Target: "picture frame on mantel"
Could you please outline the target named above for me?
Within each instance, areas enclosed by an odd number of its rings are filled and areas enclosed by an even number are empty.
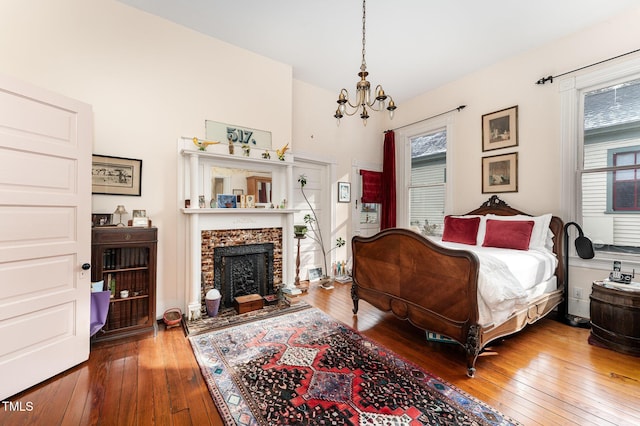
[[[511,147],[518,146],[518,105],[491,113],[482,116],[482,152]]]
[[[129,158],[98,155],[92,155],[92,162],[91,176],[92,180],[92,194],[139,196],[141,195],[141,180],[142,160]]]

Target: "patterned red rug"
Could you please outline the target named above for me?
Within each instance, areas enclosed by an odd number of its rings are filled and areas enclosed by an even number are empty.
[[[310,308],[301,311],[248,323],[189,337],[195,354],[212,396],[226,425],[278,425],[282,424],[365,425],[508,425],[519,424],[496,410],[427,372],[316,309]]]

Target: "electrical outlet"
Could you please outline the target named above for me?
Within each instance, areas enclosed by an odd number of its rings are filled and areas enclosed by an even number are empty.
[[[581,300],[583,297],[583,289],[581,288],[574,288],[573,291],[574,298]]]

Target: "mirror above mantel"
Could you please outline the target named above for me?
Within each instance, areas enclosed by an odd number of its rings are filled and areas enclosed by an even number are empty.
[[[231,168],[215,166],[211,168],[211,185],[210,200],[216,200],[218,194],[249,195],[253,195],[255,199],[255,203],[262,204],[270,204],[273,202],[272,193],[272,173],[248,169]]]

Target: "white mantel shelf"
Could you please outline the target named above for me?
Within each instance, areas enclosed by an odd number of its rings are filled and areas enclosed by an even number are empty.
[[[281,160],[277,158],[264,159],[260,157],[230,154],[219,152],[204,151],[191,149],[180,149],[180,154],[184,156],[190,156],[194,155],[204,160],[208,159],[213,160],[234,162],[238,161],[244,164],[250,163],[259,164],[263,164],[276,167],[290,166],[294,164],[292,160],[292,155],[288,153],[285,154],[285,160]],[[252,154],[253,155],[257,155],[260,153]]]
[[[291,209],[267,208],[195,208],[182,208],[182,212],[186,214],[269,214],[271,215],[297,213],[301,210]]]

